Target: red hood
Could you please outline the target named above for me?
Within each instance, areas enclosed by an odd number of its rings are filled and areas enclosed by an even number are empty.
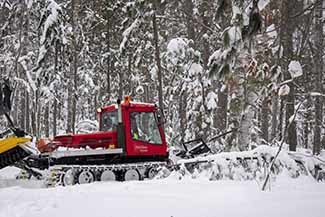
[[[116,147],[117,141],[117,133],[115,132],[94,132],[96,133],[82,134],[78,134],[72,135],[72,134],[56,136],[53,142],[59,147],[79,148],[89,148],[93,149],[100,148],[111,148]]]

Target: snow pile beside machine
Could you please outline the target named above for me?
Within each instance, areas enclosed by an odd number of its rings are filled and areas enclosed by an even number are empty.
[[[300,176],[313,176],[317,181],[325,180],[324,172],[325,170],[325,159],[308,154],[297,152],[291,152],[284,150],[281,151],[279,155],[275,160],[274,166],[270,168],[271,163],[274,159],[278,150],[278,147],[274,147],[262,145],[250,151],[236,152],[226,152],[187,159],[182,159],[177,161],[177,173],[179,173],[181,178],[185,175],[190,175],[193,179],[202,175],[202,174],[212,180],[228,179],[231,180],[263,180],[268,172],[270,171],[274,177],[284,172],[288,174],[291,178],[296,178]]]

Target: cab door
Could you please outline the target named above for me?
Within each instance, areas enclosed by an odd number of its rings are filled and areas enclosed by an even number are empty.
[[[128,155],[139,156],[153,156],[166,155],[167,148],[165,138],[163,133],[159,126],[156,115],[154,110],[146,109],[139,110],[130,108],[130,110],[128,113],[128,119],[129,123],[125,125],[127,126],[126,132],[127,144],[127,151]]]

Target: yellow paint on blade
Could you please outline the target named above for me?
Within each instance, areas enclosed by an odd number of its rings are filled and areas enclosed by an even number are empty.
[[[26,138],[11,137],[1,140],[0,141],[0,154],[1,154],[9,150],[14,148],[20,144],[21,144],[32,141],[31,140],[31,138]]]

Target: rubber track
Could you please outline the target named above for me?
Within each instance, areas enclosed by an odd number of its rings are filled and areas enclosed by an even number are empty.
[[[28,154],[25,150],[18,146],[16,146],[16,147],[5,152],[0,154],[0,169],[4,168],[5,167],[10,166],[23,159],[28,156],[29,156],[29,152]]]
[[[141,162],[137,163],[121,164],[101,165],[57,165],[52,167],[51,169],[59,170],[78,169],[86,170],[90,169],[95,170],[108,170],[106,169],[113,170],[133,169],[142,169],[154,166],[156,167],[161,166],[167,166],[167,163],[165,162],[158,162],[154,161],[152,162]]]
[[[73,169],[79,172],[84,170],[93,171],[91,172],[110,170],[120,170],[135,169],[145,169],[150,167],[154,167],[157,168],[161,166],[167,166],[167,162],[146,162],[144,163],[136,163],[124,164],[102,165],[58,165],[51,167],[48,175],[45,179],[45,185],[48,187],[63,186],[62,180],[62,176],[64,176],[67,170],[72,169]]]

